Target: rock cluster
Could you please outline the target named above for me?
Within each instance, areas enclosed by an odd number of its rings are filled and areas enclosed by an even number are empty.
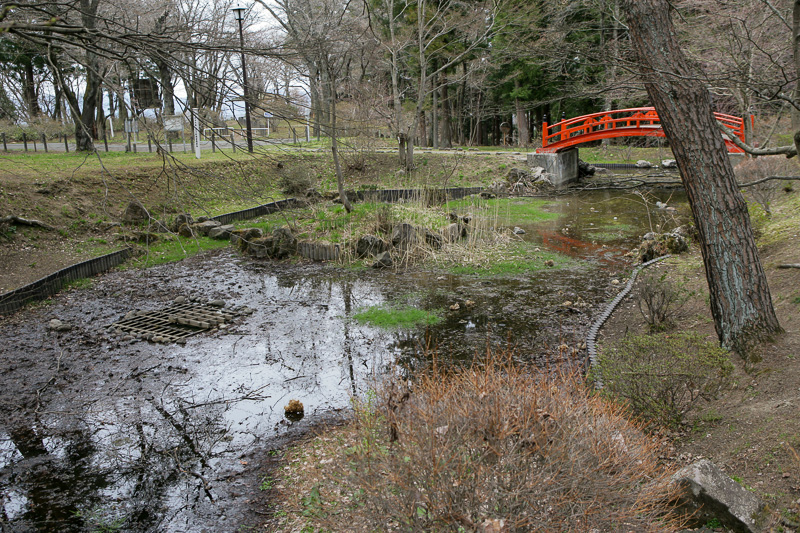
[[[688,252],[690,238],[692,234],[692,229],[688,226],[682,226],[670,232],[659,234],[654,232],[650,232],[643,237],[643,241],[635,252],[641,262],[646,262],[658,257],[669,254],[679,254]]]
[[[510,194],[519,195],[524,195],[539,194],[553,189],[552,179],[552,175],[545,172],[544,168],[540,167],[535,167],[529,170],[524,170],[516,168],[511,168],[508,173],[506,182],[493,185],[492,192],[498,196],[506,196]]]

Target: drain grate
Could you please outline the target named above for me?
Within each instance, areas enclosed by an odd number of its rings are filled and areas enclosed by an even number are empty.
[[[129,334],[155,342],[185,342],[186,338],[202,331],[217,327],[236,318],[239,314],[207,305],[192,303],[180,303],[160,311],[137,311],[129,313],[125,318],[111,325],[120,334]]]

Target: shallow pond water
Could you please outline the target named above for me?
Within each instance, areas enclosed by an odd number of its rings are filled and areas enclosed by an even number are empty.
[[[291,398],[305,403],[306,425],[348,407],[351,395],[363,392],[384,372],[412,371],[435,355],[447,365],[468,362],[491,347],[515,346],[516,358],[541,364],[578,364],[583,356],[570,349],[578,347],[594,313],[619,288],[610,282],[629,266],[622,256],[656,225],[675,224],[685,209],[674,196],[669,202],[679,207],[678,213],[647,209],[636,195],[597,193],[558,198],[546,207],[559,215],[556,220],[523,226],[525,240],[581,259],[568,268],[491,279],[434,272],[361,272],[318,265],[290,265],[249,261],[227,250],[143,271],[115,272],[96,278],[88,289],[63,293],[47,305],[33,307],[0,322],[0,374],[3,386],[0,392],[0,525],[10,531],[232,531],[258,523],[260,458],[275,445],[274,439],[292,429],[282,410]],[[132,309],[153,310],[165,307],[177,296],[225,299],[229,307],[247,306],[255,310],[225,329],[192,337],[185,346],[121,340],[108,326]],[[385,331],[357,323],[350,317],[360,309],[386,303],[406,303],[443,312],[444,321],[422,330]],[[45,327],[52,317],[73,325],[71,332],[55,333]]]

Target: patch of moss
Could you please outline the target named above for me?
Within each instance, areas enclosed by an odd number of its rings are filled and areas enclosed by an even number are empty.
[[[432,325],[437,323],[442,320],[441,316],[434,312],[421,309],[406,305],[392,306],[382,305],[368,308],[358,312],[352,316],[359,324],[368,324],[386,329],[406,329],[424,325]]]

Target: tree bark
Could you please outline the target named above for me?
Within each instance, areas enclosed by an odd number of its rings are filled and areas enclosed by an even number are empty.
[[[446,76],[443,72],[442,76],[441,87],[441,107],[442,111],[441,115],[440,140],[440,147],[445,148],[452,148],[451,115],[451,103],[448,88],[448,81]]]
[[[747,356],[750,343],[766,338],[782,331],[774,311],[766,278],[758,254],[745,202],[737,187],[729,157],[712,112],[709,92],[699,79],[679,46],[670,16],[668,0],[623,0],[622,4],[627,15],[631,35],[648,95],[658,114],[677,161],[698,232],[710,294],[711,310],[721,344]]]

